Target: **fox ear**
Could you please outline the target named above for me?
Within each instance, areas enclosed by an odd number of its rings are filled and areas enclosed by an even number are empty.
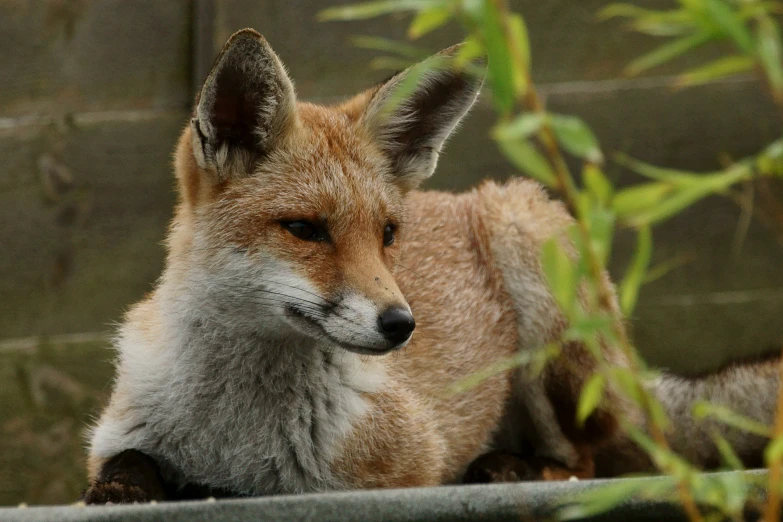
[[[252,29],[244,29],[231,36],[220,53],[200,92],[192,122],[192,147],[197,164],[214,175],[216,182],[251,174],[256,162],[271,151],[296,119],[294,87],[281,62],[263,37]]]
[[[363,96],[370,97],[360,117],[361,123],[372,138],[379,143],[385,155],[389,158],[395,181],[408,190],[415,188],[434,172],[439,155],[446,140],[477,99],[483,80],[483,75],[478,75],[468,70],[484,63],[473,63],[458,69],[454,59],[462,46],[458,45],[447,49],[422,62],[394,76],[383,84]]]

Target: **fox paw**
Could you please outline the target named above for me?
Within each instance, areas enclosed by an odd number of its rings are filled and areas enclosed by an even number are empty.
[[[472,462],[465,474],[463,482],[467,484],[496,483],[526,481],[553,481],[568,480],[574,477],[578,479],[588,479],[594,477],[594,469],[592,459],[589,453],[585,451],[581,452],[577,467],[570,467],[551,459],[543,457],[525,457],[512,453],[501,451],[493,451],[479,457]]]
[[[142,503],[166,499],[166,489],[158,464],[150,457],[136,450],[126,450],[108,460],[102,467],[95,480],[82,495],[81,500],[88,504],[121,504]]]
[[[481,484],[526,481],[542,480],[541,472],[525,459],[518,455],[501,451],[494,451],[479,457],[470,464],[462,481],[467,484]]]
[[[101,505],[124,504],[145,503],[158,499],[153,497],[146,491],[139,486],[123,484],[118,482],[103,482],[94,484],[82,493],[81,500],[90,505]]]

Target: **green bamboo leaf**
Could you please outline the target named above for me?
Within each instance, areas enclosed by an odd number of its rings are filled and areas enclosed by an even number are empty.
[[[360,48],[391,53],[418,61],[426,58],[432,54],[426,49],[389,39],[379,37],[363,35],[358,35],[351,38],[350,40],[353,45]]]
[[[593,205],[587,217],[588,228],[590,235],[590,242],[595,253],[602,267],[606,265],[611,249],[612,240],[614,235],[615,216],[613,212],[605,207],[598,205]]]
[[[746,181],[752,178],[754,172],[748,165],[738,164],[723,172],[700,176],[700,182],[679,187],[672,193],[670,197],[654,207],[637,213],[627,218],[627,222],[633,226],[649,225],[670,218],[691,205],[712,194],[723,193],[731,186],[741,181]]]
[[[522,140],[517,141],[497,140],[499,148],[514,166],[521,170],[529,176],[550,187],[555,186],[557,182],[556,177],[550,164],[530,143]]]
[[[578,254],[576,258],[576,279],[580,280],[588,274],[589,270],[589,264],[587,260],[589,255],[587,252],[587,244],[585,236],[579,228],[580,227],[572,226],[567,229],[569,239]]]
[[[783,99],[783,54],[781,40],[780,30],[776,22],[770,17],[765,16],[760,18],[758,22],[756,52],[763,67],[770,84],[774,91],[777,98]]]
[[[755,65],[755,61],[752,57],[744,56],[729,56],[714,61],[710,63],[683,73],[676,82],[676,85],[682,87],[700,85],[708,82],[746,72],[752,71]]]
[[[575,204],[577,215],[580,219],[587,220],[593,211],[595,206],[597,206],[597,200],[585,191],[578,191],[575,196]]]
[[[617,3],[615,4],[611,4],[598,11],[597,17],[602,20],[605,20],[618,17],[629,18],[642,18],[657,13],[657,12],[634,5],[622,3]]]
[[[604,357],[604,353],[602,347],[599,342],[597,337],[591,336],[580,339],[586,350],[598,360],[600,360]],[[612,337],[612,343],[617,342],[613,335],[611,335],[606,337]]]
[[[770,441],[768,445],[765,450],[765,463],[768,465],[775,462],[780,462],[783,458],[783,437],[779,437]]]
[[[624,396],[634,401],[639,406],[643,406],[644,400],[641,387],[636,375],[626,368],[618,367],[612,367],[609,371],[610,380]]]
[[[713,504],[726,512],[736,520],[742,520],[747,501],[748,494],[750,493],[750,486],[744,477],[738,473],[730,473],[712,477],[708,480],[717,482],[720,486],[715,504]]]
[[[753,163],[760,175],[769,176],[776,176],[783,177],[783,140],[775,141],[765,149],[763,153],[756,158]]]
[[[602,401],[605,385],[605,379],[603,375],[599,374],[594,374],[585,384],[580,394],[577,410],[577,422],[579,426],[583,426],[588,417],[591,415]]]
[[[543,243],[541,254],[541,260],[544,273],[553,295],[563,312],[569,315],[575,304],[577,283],[577,273],[574,264],[556,236]]]
[[[764,149],[763,154],[764,156],[768,157],[774,161],[778,161],[783,160],[783,140],[776,140],[770,144]]]
[[[406,69],[417,63],[408,59],[389,56],[379,56],[372,59],[369,63],[369,67],[374,70],[385,70],[398,71]]]
[[[424,61],[415,64],[405,70],[404,75],[397,85],[395,85],[391,94],[382,107],[382,117],[386,117],[394,112],[418,87],[424,78],[432,71],[446,69],[453,66],[453,60],[447,57],[440,55],[435,55]]]
[[[558,342],[547,344],[545,347],[534,350],[535,355],[527,367],[530,375],[535,377],[540,375],[549,364],[552,361],[558,358],[562,352],[562,348]]]
[[[523,72],[529,71],[532,65],[531,53],[528,29],[523,17],[515,13],[510,15],[509,20],[510,31],[513,45],[518,48],[523,60],[525,71],[517,71],[518,75],[523,76],[516,81],[524,83],[527,76]],[[522,84],[521,88],[523,93],[527,86]]]
[[[583,179],[585,186],[590,194],[598,200],[604,206],[609,204],[613,195],[613,187],[599,166],[588,162],[583,169]]]
[[[703,10],[703,4],[704,0],[677,0],[684,8],[693,14],[702,14]]]
[[[473,36],[469,36],[463,43],[456,56],[454,62],[456,68],[463,68],[473,62],[480,57],[485,55],[483,48],[479,41]]]
[[[724,406],[706,401],[696,401],[692,408],[693,415],[698,419],[703,419],[709,417],[714,418],[722,423],[746,432],[765,437],[769,437],[772,431],[770,427],[740,414]]]
[[[731,38],[734,42],[743,52],[751,54],[754,52],[754,48],[752,35],[739,16],[737,12],[733,9],[723,0],[703,0],[705,11],[710,17],[713,23],[722,30],[725,34]]]
[[[628,424],[624,424],[625,429],[632,440],[649,454],[659,469],[664,470],[678,480],[683,481],[691,482],[697,470],[691,466],[681,457],[670,450],[657,444],[644,432],[632,425]]]
[[[668,198],[655,207],[636,213],[626,218],[626,222],[632,226],[639,227],[648,226],[663,221],[672,217],[697,202],[711,194],[713,192],[707,187],[695,185],[676,191]]]
[[[765,176],[772,176],[776,174],[783,176],[783,169],[780,169],[780,172],[777,172],[776,162],[770,158],[762,155],[758,157],[755,163],[757,169],[760,175]]]
[[[771,0],[769,1],[755,1],[752,3],[747,3],[739,6],[739,16],[744,20],[752,19],[771,14],[781,14],[782,10],[781,4],[779,0]]]
[[[488,68],[487,80],[491,87],[494,103],[501,114],[508,114],[512,109],[515,98],[515,73],[509,46],[506,40],[499,12],[493,2],[485,2],[485,10],[481,28],[487,53]]]
[[[647,272],[647,274],[643,283],[646,284],[657,280],[665,276],[670,272],[691,262],[696,258],[692,253],[681,253],[652,267]]]
[[[599,163],[603,161],[603,156],[598,141],[592,131],[586,123],[579,118],[574,116],[566,116],[554,114],[550,114],[549,119],[552,129],[561,145],[572,154],[576,156],[587,160],[594,163]]]
[[[603,334],[608,333],[612,324],[612,318],[605,315],[594,315],[578,318],[572,321],[567,331],[563,334],[563,338],[568,340],[581,341],[594,337],[599,334]]]
[[[615,155],[615,161],[619,164],[626,167],[639,174],[648,178],[680,185],[697,184],[702,180],[701,176],[693,172],[679,170],[659,167],[640,161],[630,157],[622,153]]]
[[[693,25],[689,23],[688,24],[667,22],[650,19],[641,19],[633,22],[630,26],[634,31],[647,35],[663,37],[680,36],[692,33],[694,29]]]
[[[704,44],[713,37],[707,33],[698,33],[693,35],[688,36],[677,39],[641,56],[633,61],[629,65],[626,69],[626,74],[633,76],[660,65],[682,55],[687,52]]]
[[[408,29],[408,37],[412,39],[418,38],[446,24],[453,17],[453,10],[448,6],[440,6],[427,9],[421,10],[415,17]]]
[[[467,377],[458,380],[449,385],[443,393],[443,397],[448,397],[468,391],[480,385],[493,376],[516,368],[525,367],[533,371],[537,368],[544,367],[547,363],[560,354],[560,347],[556,344],[550,344],[538,349],[522,351],[508,357],[502,358],[471,374]]]
[[[516,368],[530,364],[536,352],[534,351],[528,351],[524,352],[520,352],[512,356],[501,359],[493,363],[478,371],[472,373],[467,377],[454,382],[445,390],[445,396],[450,396],[466,392],[480,385],[490,378],[500,373]]]
[[[729,469],[736,470],[745,470],[742,462],[728,441],[716,430],[712,430],[711,435],[714,441],[724,463]]]
[[[607,19],[617,17],[628,18],[632,20],[630,26],[634,31],[657,36],[671,36],[687,34],[693,31],[696,26],[692,14],[684,9],[679,9],[660,11],[647,9],[627,4],[613,4],[599,11],[599,19]]]
[[[650,395],[647,399],[648,406],[653,423],[655,424],[663,430],[669,429],[670,421],[663,405],[655,396]]]
[[[620,290],[620,295],[621,309],[626,316],[630,316],[634,309],[638,298],[639,290],[644,280],[647,269],[650,261],[652,250],[652,234],[649,226],[644,226],[639,229],[637,236],[637,244],[631,264],[623,280]]]
[[[506,123],[502,123],[495,127],[493,131],[493,137],[498,140],[509,140],[526,139],[537,133],[541,128],[546,118],[544,114],[538,113],[525,113]]]
[[[398,12],[417,11],[428,8],[433,8],[444,4],[444,0],[381,0],[370,2],[342,5],[325,9],[319,12],[317,17],[319,21],[348,20],[359,20],[372,18],[392,13]]]
[[[557,513],[557,520],[584,520],[609,511],[621,504],[636,497],[649,485],[643,481],[621,480],[605,486],[601,486],[581,493],[575,496],[572,494],[562,500],[561,507]]]
[[[674,188],[671,184],[663,182],[654,182],[629,187],[621,190],[615,194],[612,203],[612,208],[617,215],[624,219],[642,210],[646,210],[664,200],[667,195],[671,193]]]

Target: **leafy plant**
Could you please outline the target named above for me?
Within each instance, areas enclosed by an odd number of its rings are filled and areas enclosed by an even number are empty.
[[[755,477],[743,475],[708,477],[670,450],[665,434],[669,422],[662,407],[643,385],[652,374],[627,336],[622,320],[634,310],[642,284],[652,277],[649,266],[653,244],[653,228],[697,202],[712,195],[733,195],[733,187],[762,177],[783,176],[783,139],[777,140],[752,157],[737,161],[719,171],[700,173],[653,166],[620,154],[613,161],[641,175],[647,181],[618,190],[604,174],[604,153],[588,125],[577,117],[551,113],[544,107],[531,76],[532,56],[524,17],[509,10],[506,0],[396,0],[337,6],[321,12],[321,20],[364,19],[396,12],[414,13],[407,35],[412,41],[455,20],[462,26],[467,36],[456,62],[463,65],[479,54],[488,57],[487,83],[498,119],[492,135],[503,155],[520,171],[557,192],[577,219],[569,234],[579,253],[575,259],[554,239],[544,246],[541,260],[551,290],[570,325],[562,340],[580,340],[596,357],[599,369],[584,386],[577,409],[578,421],[583,421],[598,407],[609,382],[637,403],[646,416],[649,434],[627,427],[634,440],[649,453],[655,465],[671,479],[643,487],[618,485],[612,489],[592,491],[568,507],[563,516],[594,514],[610,508],[627,497],[673,495],[682,505],[691,520],[704,520],[700,507],[711,507],[720,516],[741,520],[747,502],[761,502]],[[631,30],[664,38],[666,43],[629,63],[625,73],[633,75],[652,69],[703,46],[728,41],[727,55],[678,75],[675,85],[682,88],[755,71],[778,106],[783,108],[783,42],[775,15],[783,13],[781,2],[762,0],[678,0],[674,10],[654,10],[628,4],[612,4],[601,11],[600,18],[624,18]],[[783,389],[774,432],[728,411],[706,404],[698,405],[696,413],[751,431],[774,435],[765,456],[770,467],[766,513],[767,520],[777,520],[780,511],[781,465],[783,458]],[[620,287],[620,311],[612,305],[612,289],[602,276],[610,255],[613,236],[618,226],[636,230],[637,248]],[[376,66],[407,64],[428,53],[415,45],[362,36],[356,43],[395,55],[374,61]],[[611,343],[625,352],[632,364],[629,370],[609,366],[601,357],[600,342]],[[741,469],[740,462],[727,442],[716,433],[714,438],[728,468]],[[531,362],[514,359],[488,368],[488,373],[506,370],[512,365]],[[574,176],[566,157],[581,161],[579,172]],[[577,301],[577,287],[587,294],[587,306]],[[559,352],[550,347],[542,352],[553,357]]]

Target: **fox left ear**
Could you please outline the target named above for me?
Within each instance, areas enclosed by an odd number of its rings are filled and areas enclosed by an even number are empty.
[[[384,154],[389,158],[395,181],[406,190],[414,189],[423,181],[432,175],[436,167],[438,158],[445,142],[474,103],[483,84],[483,75],[473,74],[464,68],[457,68],[453,61],[462,45],[457,45],[440,52],[422,63],[415,65],[396,75],[378,87],[359,96],[369,98],[360,116],[360,123],[372,138],[378,141]],[[416,78],[414,86],[408,85]],[[472,67],[484,64],[472,63]]]
[[[218,57],[201,90],[191,123],[193,152],[198,165],[212,174],[216,182],[250,174],[256,162],[270,152],[286,134],[296,119],[294,87],[278,57],[260,34],[251,29],[244,29],[231,36]]]

